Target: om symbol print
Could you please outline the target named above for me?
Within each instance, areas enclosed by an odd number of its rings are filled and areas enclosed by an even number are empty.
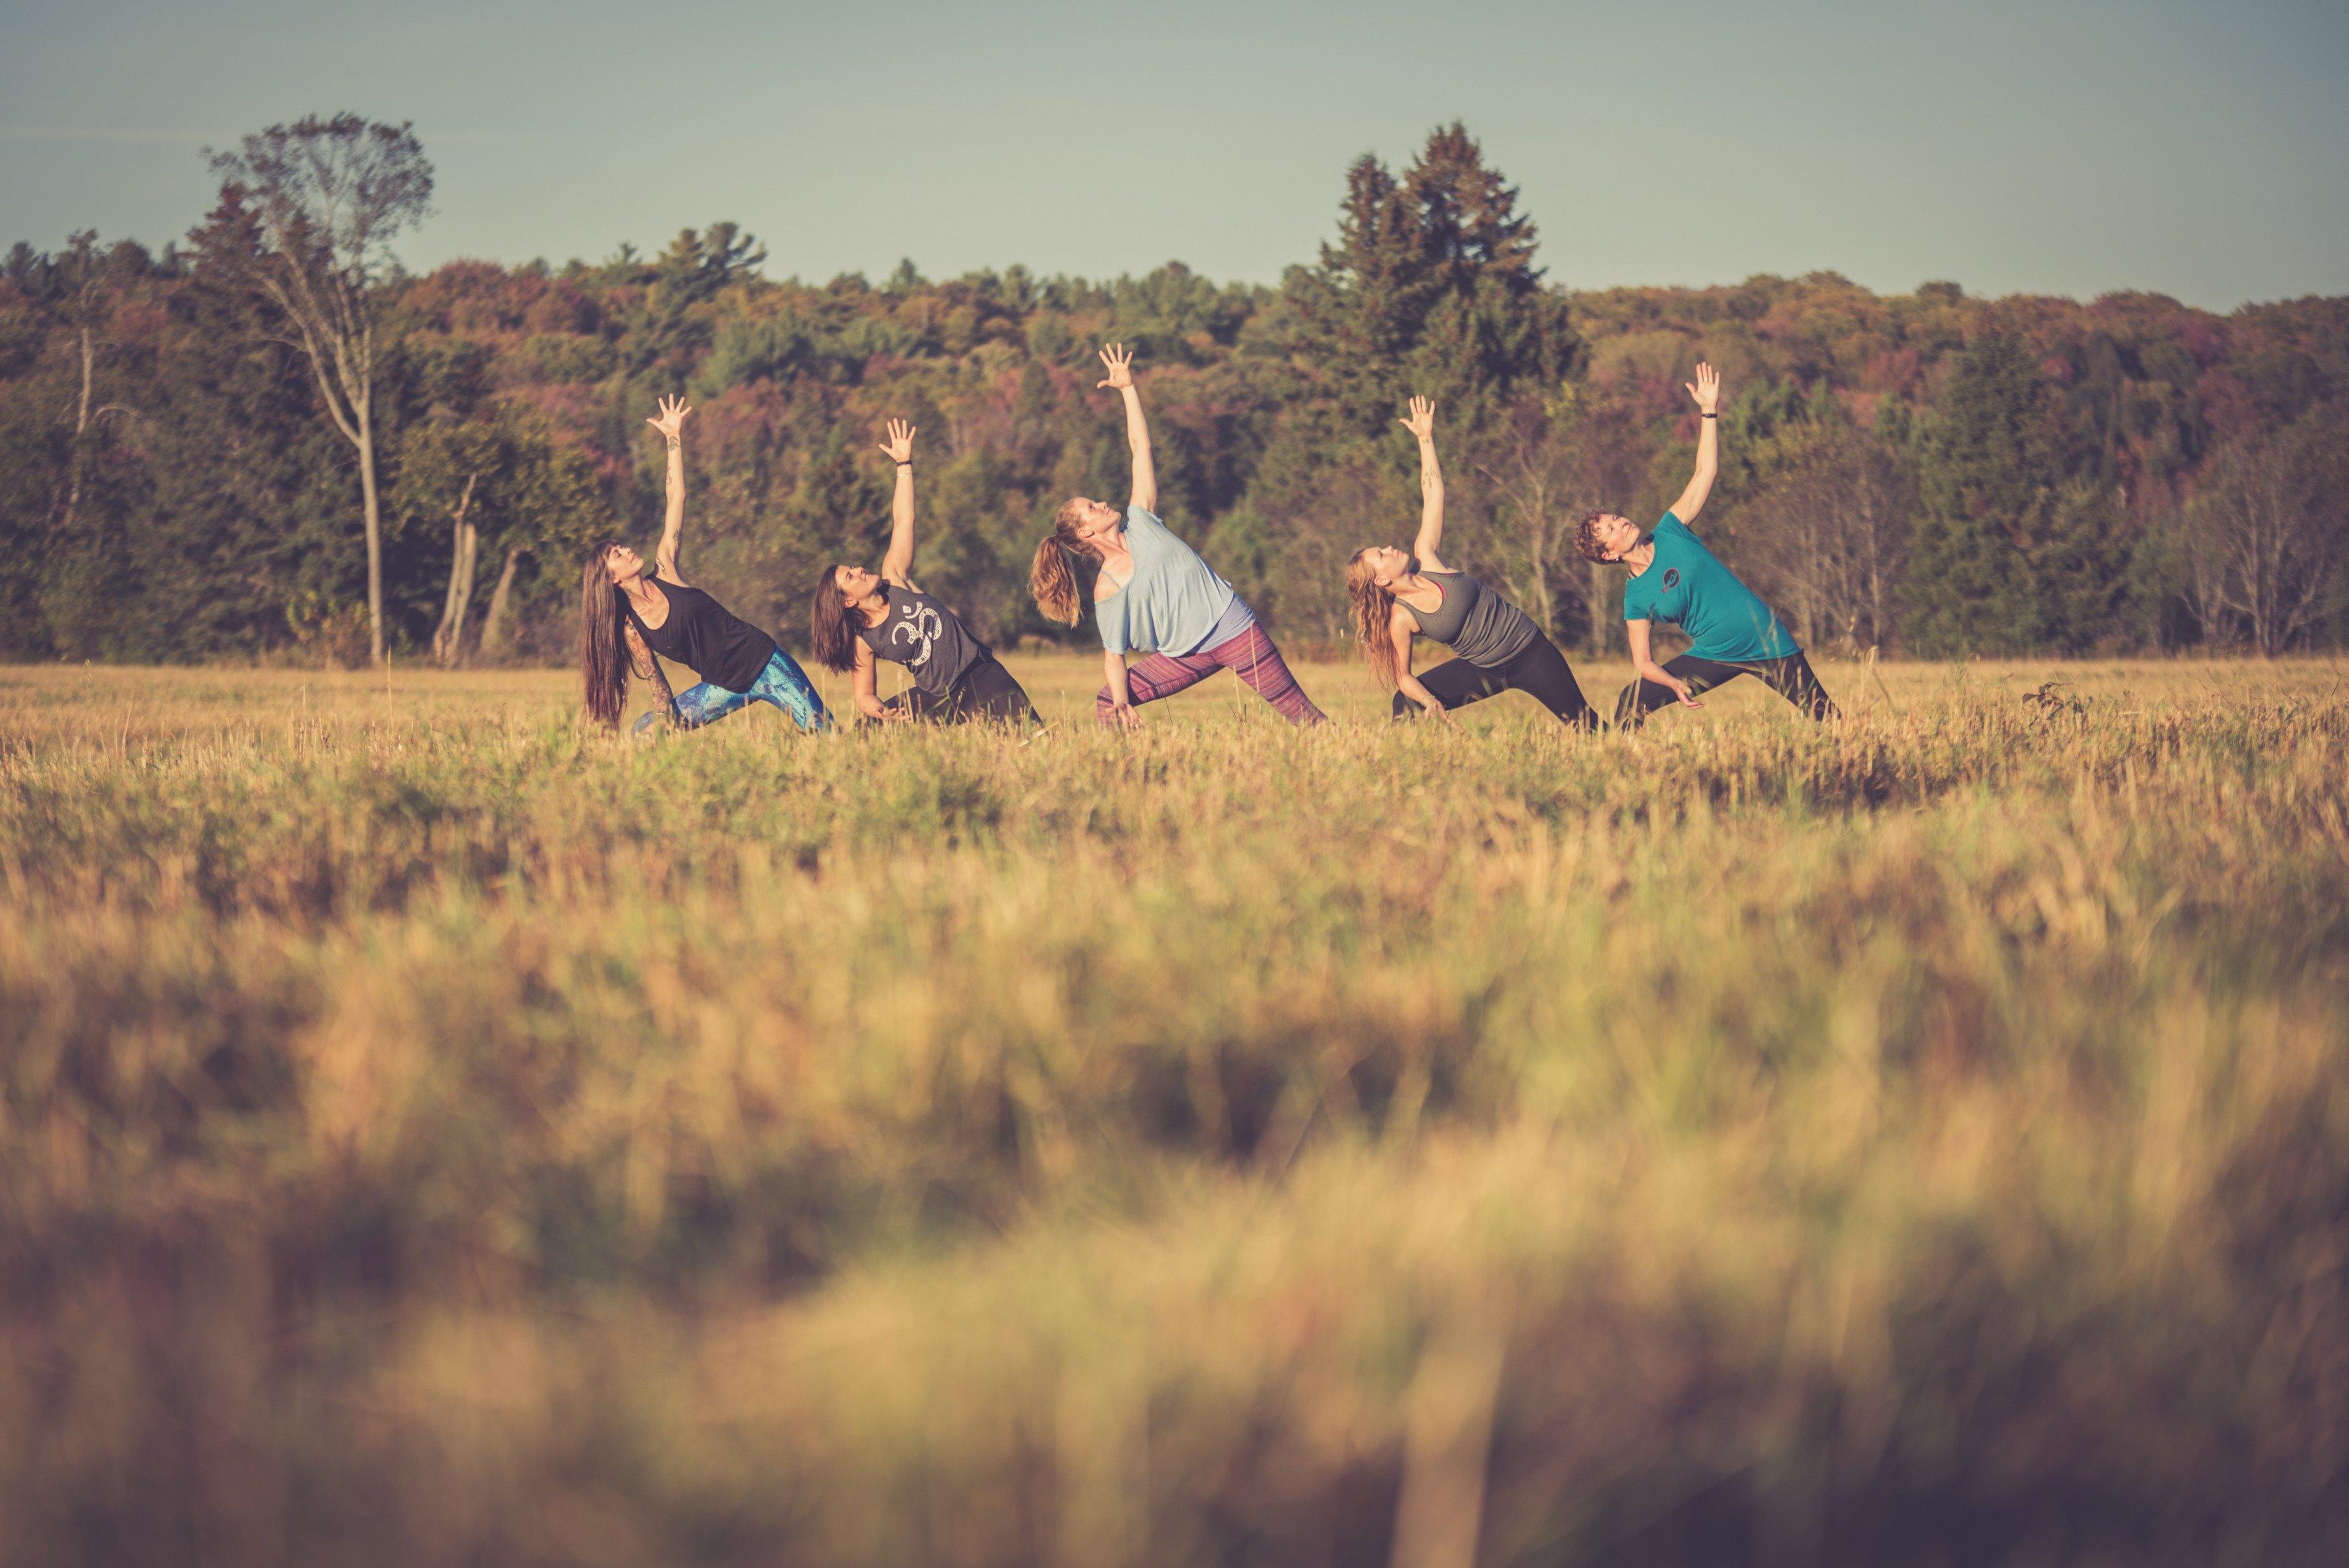
[[[909,668],[917,668],[926,663],[931,656],[935,642],[943,631],[943,620],[937,610],[927,605],[920,605],[911,609],[891,631],[891,640],[916,643],[917,650],[905,661]]]

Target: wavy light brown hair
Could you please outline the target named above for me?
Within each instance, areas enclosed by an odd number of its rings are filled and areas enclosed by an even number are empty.
[[[824,666],[837,671],[848,671],[854,667],[857,625],[862,614],[847,606],[836,575],[840,569],[836,565],[820,571],[811,599],[811,646],[812,656]]]
[[[1400,674],[1391,631],[1395,596],[1377,582],[1374,571],[1365,557],[1368,550],[1358,551],[1349,561],[1345,579],[1350,604],[1350,617],[1354,632],[1382,685],[1392,690],[1399,685]]]
[[[1099,558],[1097,550],[1079,531],[1079,522],[1083,514],[1081,501],[1073,498],[1063,504],[1055,516],[1052,533],[1040,541],[1031,563],[1030,590],[1040,610],[1049,618],[1073,628],[1081,618],[1082,607],[1077,579],[1069,557]]]

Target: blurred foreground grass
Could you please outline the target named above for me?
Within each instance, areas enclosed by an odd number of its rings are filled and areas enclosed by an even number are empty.
[[[1592,742],[1504,698],[1452,732],[1388,726],[1359,669],[1303,671],[1340,725],[1299,735],[1220,680],[1113,738],[1087,724],[1095,662],[1014,661],[1059,724],[1037,738],[898,731],[806,741],[765,711],[645,747],[579,731],[565,676],[0,670],[0,1558],[12,1563],[2339,1563],[2349,1540],[2349,664],[1826,667],[1848,721],[1816,730],[1756,687]]]

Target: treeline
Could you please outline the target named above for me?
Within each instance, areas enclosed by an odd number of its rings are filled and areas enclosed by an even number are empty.
[[[1216,284],[1176,264],[1115,283],[992,271],[932,282],[906,263],[887,279],[771,280],[756,241],[725,223],[594,265],[453,263],[416,276],[383,262],[396,223],[344,248],[279,185],[305,131],[367,152],[390,218],[420,216],[430,173],[411,137],[348,119],[274,128],[223,159],[221,202],[184,242],[157,253],[82,234],[47,254],[17,244],[0,283],[0,657],[144,660],[369,656],[368,488],[375,493],[382,641],[397,657],[553,659],[567,653],[578,558],[594,539],[657,530],[660,450],[642,423],[663,391],[690,398],[688,572],[798,643],[811,580],[831,560],[878,558],[890,471],[871,444],[892,414],[918,424],[925,578],[996,639],[1054,634],[1026,600],[1023,564],[1061,498],[1123,495],[1125,453],[1092,351],[1112,338],[1135,346],[1156,441],[1163,509],[1289,639],[1342,637],[1341,564],[1362,543],[1406,541],[1417,509],[1412,443],[1393,423],[1410,392],[1436,398],[1458,547],[1562,639],[1594,649],[1617,645],[1619,574],[1590,569],[1570,547],[1576,520],[1593,506],[1651,517],[1685,480],[1695,422],[1680,385],[1701,357],[1724,374],[1723,472],[1704,533],[1820,649],[1878,647],[1919,655],[2338,647],[2349,641],[2349,300],[2314,298],[2213,316],[2152,295],[1979,300],[1943,282],[1888,297],[1826,273],[1704,289],[1561,289],[1537,266],[1537,229],[1460,126],[1439,130],[1407,170],[1363,158],[1348,173],[1334,239],[1273,288]],[[355,435],[348,366],[304,333],[298,289],[314,284],[367,355],[365,442]]]

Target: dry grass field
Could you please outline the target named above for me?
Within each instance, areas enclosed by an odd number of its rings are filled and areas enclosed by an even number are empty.
[[[1392,725],[1359,666],[1300,670],[1337,724],[1299,734],[1221,677],[1119,737],[1089,723],[1094,660],[1013,659],[1056,722],[1040,735],[891,730],[807,740],[765,709],[646,745],[581,731],[567,675],[0,669],[0,1562],[280,1564],[1285,1564],[2343,1563],[2349,1543],[2349,662],[1821,667],[1847,718],[1816,728],[1749,680],[1629,735],[1576,738],[1512,696],[1447,729]],[[1609,702],[1624,669],[1579,667]]]

